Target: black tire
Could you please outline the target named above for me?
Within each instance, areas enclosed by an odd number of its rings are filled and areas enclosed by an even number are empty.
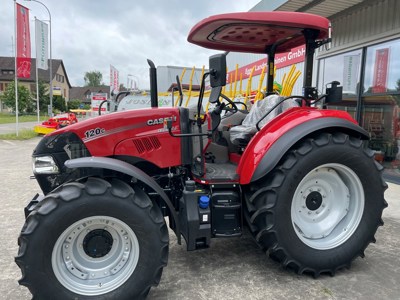
[[[342,133],[321,133],[313,137],[300,142],[291,149],[272,172],[252,186],[246,201],[245,216],[249,225],[250,230],[258,243],[264,250],[268,250],[269,255],[284,266],[295,270],[298,274],[309,273],[316,277],[323,273],[334,275],[336,271],[344,267],[350,268],[351,262],[358,256],[364,257],[364,251],[370,242],[375,242],[374,236],[379,226],[384,225],[381,217],[383,209],[388,206],[383,196],[387,185],[382,178],[383,167],[373,159],[373,152],[366,147],[366,142]],[[331,189],[333,201],[322,206],[324,199],[331,196],[322,195],[326,193],[317,187],[323,184],[314,179],[321,175],[325,176],[326,172],[331,171],[330,166],[335,170],[335,178],[339,181],[347,182],[345,176],[353,176],[348,181],[363,191],[364,195],[356,190],[342,188],[337,191]],[[309,226],[302,218],[308,220],[308,214],[316,213],[320,210],[325,214],[326,219],[329,214],[326,210],[326,205],[334,205],[336,211],[344,212],[341,220],[339,216],[331,232],[326,231],[322,233],[313,224]],[[316,189],[310,188],[307,192],[307,198],[303,193],[302,187],[313,186],[314,182],[307,179],[315,180]],[[335,193],[348,193],[346,197],[350,200],[340,200]],[[298,211],[296,205],[303,201],[304,205]],[[358,208],[353,202],[363,204],[363,210]],[[334,203],[344,203],[342,207],[336,208]],[[344,226],[343,231],[350,230],[346,233],[342,233],[340,226]],[[318,175],[314,171],[324,171]],[[314,203],[310,200],[319,200]],[[333,219],[332,212],[329,218]],[[323,179],[328,182],[327,177]]]
[[[46,196],[28,217],[18,239],[19,249],[18,255],[15,260],[23,273],[19,283],[29,288],[35,299],[144,299],[152,286],[158,285],[162,273],[163,267],[167,265],[169,240],[168,231],[162,214],[158,206],[154,205],[146,194],[139,188],[133,188],[123,181],[116,179],[108,181],[97,178],[90,178],[83,182],[67,183]],[[60,249],[59,254],[62,258],[65,243],[61,239],[61,247],[57,248],[58,240],[77,222],[84,222],[84,220],[94,220],[93,224],[105,220],[117,220],[110,229],[88,230],[90,223],[81,223],[87,228],[81,232],[85,238],[81,244],[89,260],[95,260],[100,257],[106,261],[106,256],[116,252],[119,256],[126,249],[124,238],[128,239],[122,235],[120,240],[111,235],[123,228],[116,225],[120,223],[126,228],[125,232],[129,235],[129,228],[134,234],[129,236],[130,241],[137,237],[138,247],[129,245],[132,258],[137,253],[135,262],[128,257],[127,262],[120,267],[127,274],[115,288],[100,294],[80,293],[66,287],[55,274],[62,274],[66,278],[70,276],[68,268],[61,264],[54,269],[53,264],[57,259],[52,257],[54,249]],[[92,256],[100,251],[97,243],[93,248],[88,231],[92,233],[100,230],[107,231],[110,238],[107,250],[99,256]],[[105,281],[111,281],[111,276],[107,275]],[[119,244],[122,248],[114,251],[113,247],[117,248]],[[114,260],[125,262],[122,258]],[[77,280],[73,275],[72,283]]]

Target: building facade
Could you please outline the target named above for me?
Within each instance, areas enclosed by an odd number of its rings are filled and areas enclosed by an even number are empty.
[[[110,86],[104,85],[100,86],[93,87],[95,86],[76,87],[72,87],[70,90],[70,100],[78,100],[83,104],[90,105],[91,103],[91,94],[94,93],[107,93],[108,97],[110,93]]]
[[[56,59],[52,59],[52,76],[53,96],[62,96],[67,101],[69,101],[69,96],[71,85],[69,81],[65,67],[62,60]],[[15,64],[14,57],[0,57],[0,93],[3,93],[7,88],[8,84],[15,79]],[[36,94],[36,74],[35,70],[36,66],[36,58],[31,58],[31,74],[30,78],[18,78],[18,84],[25,86],[32,94]],[[38,78],[44,82],[49,88],[50,71],[46,70],[38,69]],[[0,112],[9,110],[2,104],[0,99]]]

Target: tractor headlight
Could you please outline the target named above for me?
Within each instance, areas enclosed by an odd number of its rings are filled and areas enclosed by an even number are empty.
[[[41,156],[37,157],[32,157],[33,163],[33,172],[36,174],[55,174],[59,173],[59,169],[52,156]]]

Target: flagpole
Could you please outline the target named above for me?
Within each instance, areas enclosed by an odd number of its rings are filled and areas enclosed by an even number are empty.
[[[50,70],[49,75],[50,73],[49,84],[49,93],[50,103],[49,116],[52,117],[53,115],[53,83],[52,64],[52,36],[51,19],[51,15],[50,11],[45,4],[37,0],[26,0],[24,1],[29,1],[36,2],[42,5],[47,11],[49,15],[49,31],[50,37],[49,35],[50,51],[50,57],[49,66]]]
[[[17,70],[17,47],[15,47],[15,52],[14,50],[15,58],[15,69],[14,74],[15,72],[15,92],[16,110],[16,134],[17,138],[19,136],[18,111],[18,89]],[[17,20],[16,4],[16,0],[14,0],[14,27],[15,35],[15,45],[17,45],[17,23],[16,18]]]
[[[38,49],[37,45],[35,45],[36,59],[36,65],[35,63],[36,69],[36,91],[37,109],[37,120],[39,124],[40,122],[40,117],[39,98],[39,86],[38,67]],[[36,34],[37,36],[37,23],[36,21],[37,19],[35,15],[35,42],[36,44],[38,40]]]

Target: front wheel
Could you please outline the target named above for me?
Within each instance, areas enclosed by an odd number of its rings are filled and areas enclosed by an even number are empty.
[[[333,274],[342,267],[348,267],[357,256],[364,256],[364,251],[370,242],[375,242],[374,235],[378,227],[383,224],[381,217],[382,211],[387,205],[384,199],[384,191],[387,186],[381,176],[382,167],[374,161],[372,151],[365,147],[365,141],[340,133],[330,134],[324,133],[301,142],[285,155],[281,162],[270,175],[261,180],[252,188],[257,191],[247,200],[247,220],[256,239],[263,248],[269,250],[270,256],[279,261],[285,266],[294,268],[298,273],[309,272],[315,276],[325,272]]]
[[[98,178],[89,178],[85,183],[68,183],[47,196],[28,217],[19,237],[19,251],[16,261],[24,275],[19,284],[27,286],[36,299],[144,299],[152,285],[157,285],[168,257],[168,232],[161,212],[141,189],[132,187],[122,181],[114,179],[109,182]]]

